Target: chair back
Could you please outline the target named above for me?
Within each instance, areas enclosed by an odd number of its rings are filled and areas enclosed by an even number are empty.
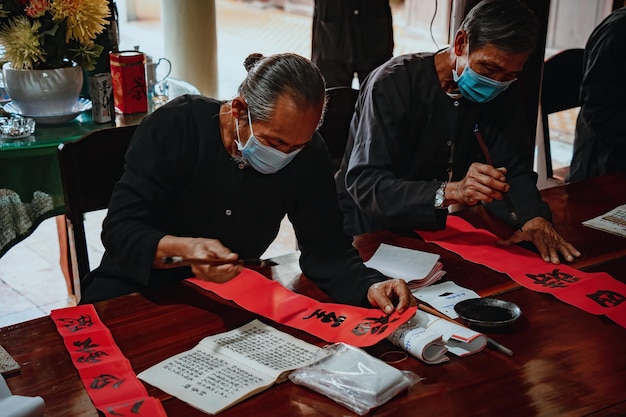
[[[550,147],[550,140],[548,119],[548,115],[554,113],[581,106],[579,96],[584,70],[584,49],[580,48],[566,49],[547,59],[544,63],[541,93],[541,107],[544,136],[544,143],[546,158],[547,177],[553,177],[554,173],[552,167],[552,159]]]
[[[137,126],[125,126],[92,131],[74,141],[61,144],[58,148],[60,167],[65,203],[65,212],[69,252],[70,271],[74,293],[78,301],[80,297],[81,285],[86,274],[91,270],[90,268],[84,222],[84,214],[88,212],[107,208],[111,197],[114,186],[123,173],[125,153]]]
[[[327,100],[326,111],[321,125],[318,130],[330,151],[335,172],[338,170],[345,151],[346,145],[348,139],[349,129],[359,91],[350,87],[345,87],[334,87],[326,89]]]

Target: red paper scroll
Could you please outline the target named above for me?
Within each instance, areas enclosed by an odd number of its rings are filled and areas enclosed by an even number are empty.
[[[75,307],[53,310],[50,315],[63,339],[65,345],[86,389],[96,408],[106,416],[118,416],[125,415],[153,417],[166,417],[165,412],[160,401],[155,398],[149,396],[144,386],[137,378],[128,361],[123,355],[115,343],[109,330],[100,320],[92,304]]]
[[[359,347],[371,346],[386,337],[415,314],[416,307],[409,308],[401,316],[395,312],[389,316],[379,309],[370,309],[334,303],[322,303],[311,298],[293,292],[274,281],[268,279],[254,271],[245,268],[242,273],[229,282],[221,284],[208,282],[193,278],[188,281],[225,299],[233,301],[243,308],[282,324],[308,332],[330,343],[342,342]]]
[[[537,254],[517,246],[507,248],[499,247],[495,243],[499,238],[484,229],[477,229],[464,220],[456,216],[448,216],[446,230],[437,232],[415,231],[426,240],[436,244],[461,256],[468,261],[484,265],[496,271],[508,274],[516,282],[529,289],[552,294],[561,300],[596,315],[604,314],[623,327],[626,327],[626,285],[616,280],[606,272],[586,273],[563,264],[557,265],[544,262]]]

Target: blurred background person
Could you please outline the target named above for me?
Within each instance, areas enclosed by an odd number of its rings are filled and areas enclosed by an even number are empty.
[[[574,143],[574,148],[568,181],[578,181],[588,178],[611,173],[626,171],[626,102],[624,98],[626,94],[626,80],[624,72],[626,68],[626,6],[614,11],[599,24],[591,34],[585,47],[584,70],[580,93],[581,108],[577,120]]]
[[[356,72],[360,84],[371,71],[392,57],[394,48],[392,16],[389,0],[315,0],[312,30],[312,61],[317,65],[325,79],[327,87],[346,86],[351,86]]]

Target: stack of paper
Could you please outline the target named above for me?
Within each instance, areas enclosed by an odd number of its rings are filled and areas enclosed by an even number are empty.
[[[386,339],[426,363],[433,364],[445,362],[449,360],[445,354],[449,352],[459,356],[465,356],[482,351],[486,345],[487,339],[484,334],[422,311],[418,310],[413,318],[399,328]]]
[[[602,215],[583,222],[582,224],[589,227],[615,234],[619,236],[626,237],[626,205],[622,205]]]
[[[402,279],[407,282],[409,288],[418,288],[426,286],[441,279],[446,273],[442,268],[442,264],[439,260],[440,256],[436,254],[410,249],[398,247],[386,244],[381,244],[370,260],[364,263],[369,267],[377,270],[386,276],[391,278]]]

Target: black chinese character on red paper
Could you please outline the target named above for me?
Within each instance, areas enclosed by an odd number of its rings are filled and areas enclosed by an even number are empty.
[[[625,296],[619,293],[613,291],[607,290],[599,290],[593,294],[587,294],[587,298],[588,297],[603,307],[611,308],[615,307],[619,305],[626,300]]]
[[[86,353],[88,355],[78,357],[76,362],[83,363],[95,363],[100,362],[102,356],[108,356],[108,353],[105,351],[95,349],[100,346],[92,342],[91,336],[83,341],[79,340],[73,342],[73,345],[79,348],[77,351],[82,353]]]
[[[351,331],[358,336],[362,336],[370,332],[372,335],[384,333],[388,327],[389,324],[398,320],[398,317],[390,321],[390,316],[386,315],[385,316],[366,318],[360,323]]]
[[[146,90],[145,81],[142,80],[138,78],[135,78],[132,85],[131,90],[131,96],[133,100],[139,101],[143,100],[146,96]]]
[[[345,320],[346,316],[338,316],[333,312],[326,313],[324,310],[319,309],[307,316],[303,317],[303,319],[317,318],[323,323],[332,323],[330,327],[337,327],[341,325]]]
[[[92,384],[91,382],[90,388],[95,389],[100,389],[104,388],[109,385],[113,388],[119,388],[125,380],[124,379],[120,379],[114,375],[108,374],[101,374],[93,379]]]
[[[533,283],[549,288],[565,288],[570,284],[578,282],[580,278],[570,274],[561,271],[557,268],[551,272],[539,274],[525,274],[535,282]]]
[[[139,400],[135,402],[128,404],[121,404],[114,407],[108,407],[106,411],[107,411],[107,415],[116,416],[126,416],[125,410],[132,415],[140,414],[141,408],[145,400]]]
[[[88,315],[81,315],[77,318],[61,318],[57,320],[62,323],[64,327],[73,333],[84,329],[90,327],[94,324],[90,316]]]

